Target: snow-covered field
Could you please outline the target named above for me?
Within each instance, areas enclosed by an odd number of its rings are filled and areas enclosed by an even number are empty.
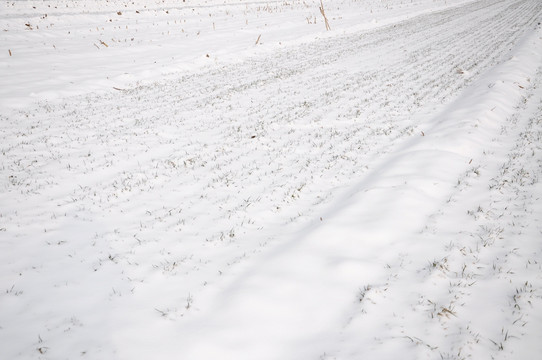
[[[0,359],[244,359],[248,360],[351,359],[534,359],[542,353],[542,22],[541,0],[323,0],[331,31],[326,31],[318,0],[243,0],[3,1],[0,10]]]

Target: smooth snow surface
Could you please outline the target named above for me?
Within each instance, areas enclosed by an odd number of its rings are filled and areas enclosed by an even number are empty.
[[[0,359],[259,359],[534,359],[542,353],[542,4],[539,0],[415,1],[393,0],[329,0],[322,2],[332,30],[326,32],[318,1],[173,0],[123,1],[7,1],[0,4]]]

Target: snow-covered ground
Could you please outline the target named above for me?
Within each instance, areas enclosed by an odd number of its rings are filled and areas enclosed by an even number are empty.
[[[231,0],[81,1],[3,1],[0,11],[0,359],[490,359],[533,359],[542,353],[542,4],[539,0],[327,0],[323,2],[331,30],[326,31],[318,0],[264,1]]]

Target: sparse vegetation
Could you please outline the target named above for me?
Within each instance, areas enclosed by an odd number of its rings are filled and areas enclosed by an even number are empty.
[[[541,30],[537,24],[542,3],[535,0],[486,1],[402,0],[297,0],[260,2],[221,0],[50,1],[11,1],[0,4],[2,52],[0,61],[6,68],[0,89],[0,262],[0,340],[2,356],[12,359],[57,358],[178,358],[206,359],[210,357],[299,359],[398,358],[466,359],[523,357],[530,348],[538,349],[539,311],[542,307],[540,196],[542,117]]]

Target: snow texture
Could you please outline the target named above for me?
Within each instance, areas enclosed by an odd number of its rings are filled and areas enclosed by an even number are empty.
[[[350,0],[322,1],[331,29],[326,32],[319,1],[172,0],[90,1],[5,1],[0,7],[0,359],[282,359],[535,359],[542,350],[542,2],[538,0]]]

